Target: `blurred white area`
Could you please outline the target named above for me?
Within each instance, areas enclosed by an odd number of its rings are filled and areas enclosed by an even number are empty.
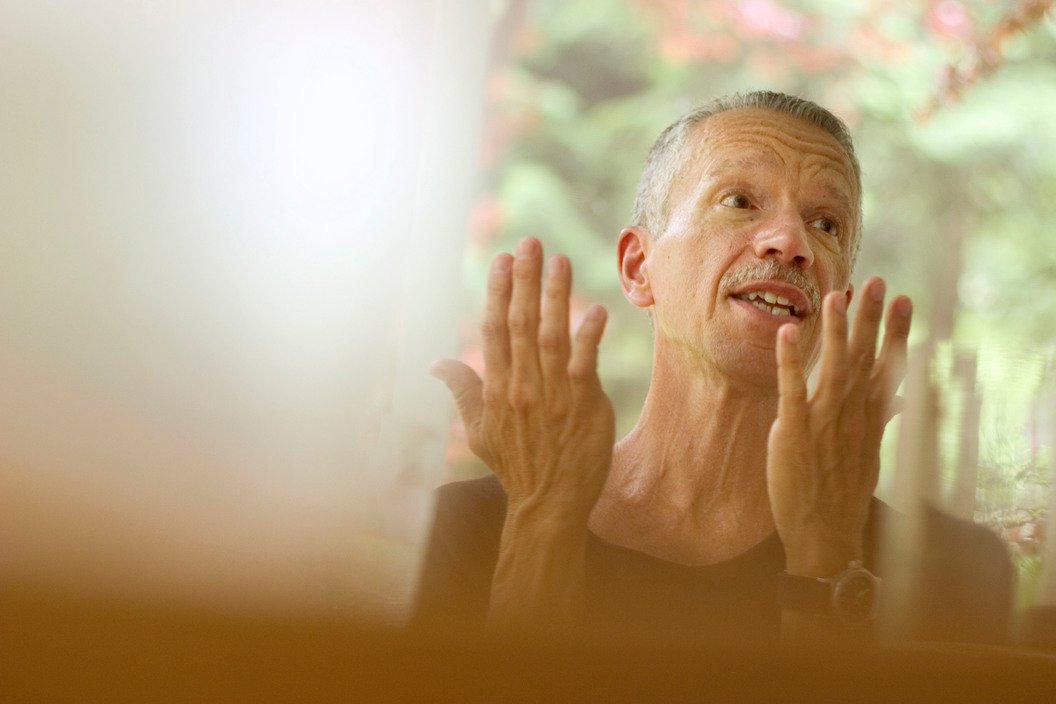
[[[425,489],[439,470],[446,433],[447,392],[424,372],[429,360],[452,351],[459,257],[471,188],[488,19],[483,0],[273,0],[269,2],[124,0],[6,0],[0,7],[0,573],[0,579],[51,587],[255,608],[355,611],[398,618],[408,599],[429,507]]]

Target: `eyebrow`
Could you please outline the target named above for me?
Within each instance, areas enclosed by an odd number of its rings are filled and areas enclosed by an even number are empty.
[[[778,162],[777,157],[765,152],[729,158],[723,160],[715,164],[705,172],[705,176],[712,177],[725,171],[733,169],[750,168],[763,164],[773,164]],[[848,194],[830,182],[823,179],[821,185],[826,195],[835,200],[850,213],[854,213],[854,206]]]
[[[854,208],[847,193],[830,183],[826,183],[822,186],[826,194],[837,201],[850,213],[854,213]]]

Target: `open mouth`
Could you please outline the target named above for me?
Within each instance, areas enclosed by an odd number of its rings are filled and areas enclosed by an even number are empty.
[[[769,314],[776,316],[801,317],[803,312],[788,299],[783,296],[767,291],[751,291],[741,294],[735,295],[734,298],[744,301]]]

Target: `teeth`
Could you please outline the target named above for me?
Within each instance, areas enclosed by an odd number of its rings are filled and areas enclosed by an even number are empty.
[[[787,297],[764,291],[752,291],[740,297],[762,310],[776,316],[794,316],[798,314],[798,310]]]
[[[771,306],[762,301],[761,301],[754,298],[749,300],[754,306],[772,315],[779,316],[787,316],[791,315],[790,311],[786,308],[775,306]]]

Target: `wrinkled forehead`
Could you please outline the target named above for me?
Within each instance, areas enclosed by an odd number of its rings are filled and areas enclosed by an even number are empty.
[[[857,211],[860,194],[857,175],[850,157],[833,135],[803,119],[766,109],[744,108],[718,113],[692,127],[689,136],[696,173],[759,167],[795,169],[847,203],[852,211]]]

